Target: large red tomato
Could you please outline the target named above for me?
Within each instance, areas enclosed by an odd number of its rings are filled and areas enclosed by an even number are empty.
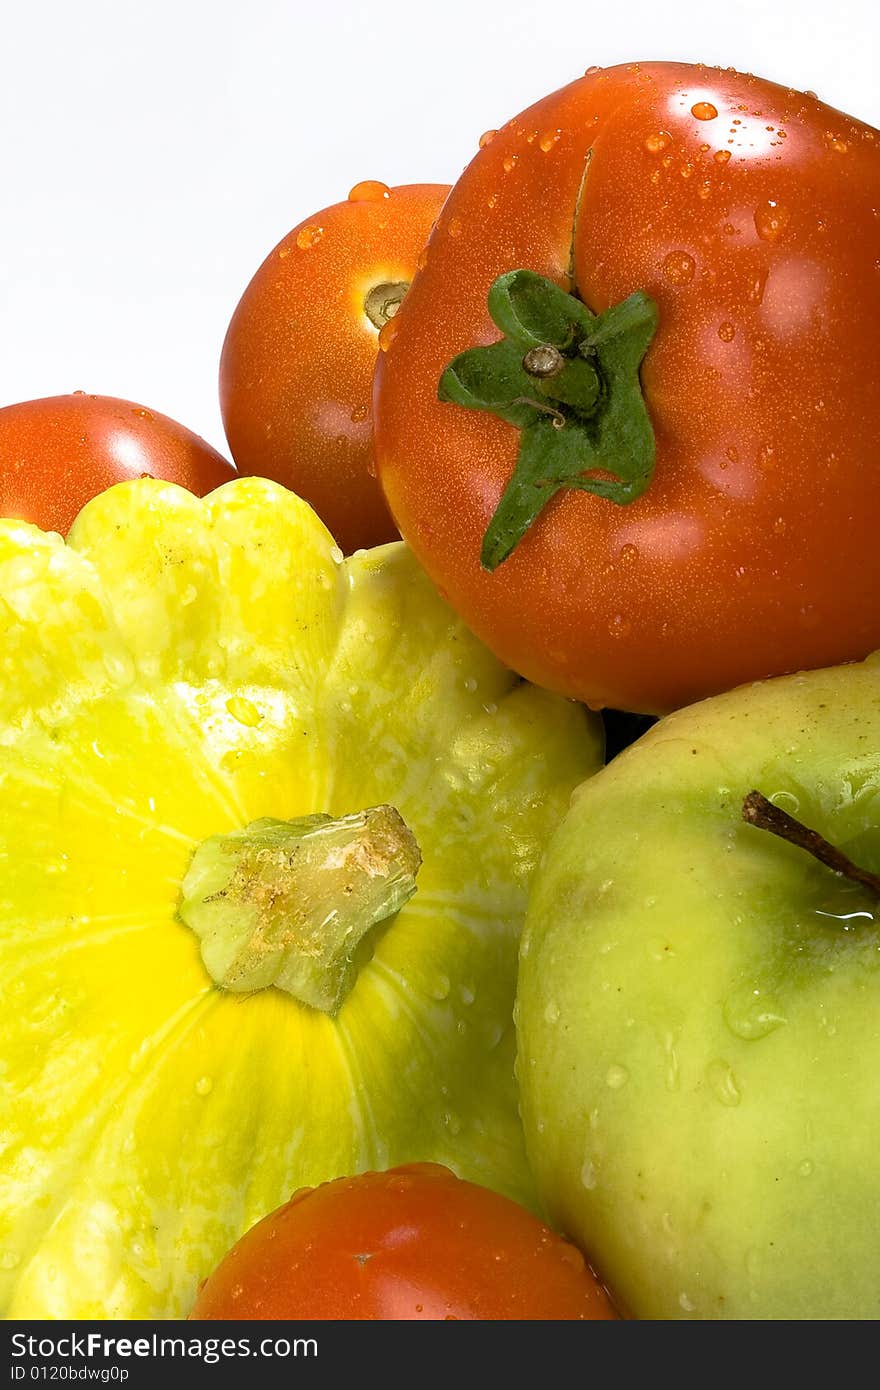
[[[880,455],[880,139],[877,132],[801,93],[731,70],[651,62],[591,72],[523,113],[488,140],[452,191],[430,242],[427,260],[376,370],[375,423],[380,478],[402,534],[462,616],[499,656],[532,681],[593,703],[658,713],[756,677],[862,657],[880,644],[880,474],[874,464]]]
[[[375,478],[371,415],[371,387],[380,330],[396,313],[414,275],[432,225],[449,190],[441,185],[411,185],[390,189],[377,181],[356,184],[346,201],[323,210],[295,227],[268,256],[246,289],[228,328],[220,368],[221,408],[231,451],[240,472],[275,478],[310,502],[346,552],[395,539],[397,532]]]
[[[603,1320],[615,1317],[607,1298],[578,1251],[509,1199],[455,1177],[448,1169],[432,1164],[416,1164],[385,1172],[340,1179],[295,1194],[291,1201],[256,1225],[233,1248],[201,1290],[191,1316],[196,1319],[372,1320],[465,1319]]]
[[[67,395],[23,402],[0,409],[0,516],[19,518],[65,535],[80,509],[98,493],[115,483],[146,475],[178,484],[201,496],[235,476],[233,467],[201,438],[165,415],[128,401],[78,392]]]

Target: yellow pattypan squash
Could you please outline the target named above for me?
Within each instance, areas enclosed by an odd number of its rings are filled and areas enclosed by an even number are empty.
[[[601,761],[599,722],[579,707],[522,683],[487,652],[437,596],[401,543],[344,559],[307,505],[277,485],[251,478],[232,482],[204,500],[150,479],[124,484],[95,499],[79,517],[67,542],[17,521],[0,522],[0,1304],[12,1318],[159,1317],[186,1314],[198,1283],[244,1230],[300,1186],[360,1170],[429,1158],[527,1202],[533,1198],[517,1119],[511,1022],[517,945],[529,878],[577,783]]]

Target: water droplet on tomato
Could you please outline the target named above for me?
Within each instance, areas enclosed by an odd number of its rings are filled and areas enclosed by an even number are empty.
[[[663,272],[666,279],[671,283],[677,285],[685,285],[692,281],[695,271],[695,261],[688,253],[682,250],[676,250],[668,253],[663,262]]]
[[[132,413],[141,418],[148,421],[154,421],[154,416],[149,410],[142,408],[136,408]]]
[[[353,409],[350,416],[351,421],[355,423],[359,423],[365,420],[368,414],[368,408],[364,405],[360,405]]]
[[[382,327],[378,336],[378,346],[381,351],[387,352],[390,347],[399,328],[400,320],[396,317],[390,317]]]
[[[315,225],[307,225],[298,232],[296,238],[296,243],[300,250],[308,250],[318,244],[323,236],[324,232],[322,227]]]
[[[769,243],[775,243],[784,232],[790,220],[790,211],[774,200],[766,200],[757,207],[754,213],[754,223],[757,234],[761,239]]]
[[[825,137],[832,151],[841,154],[847,153],[849,148],[848,143],[838,137],[832,132],[826,132]]]
[[[598,65],[590,65],[585,71],[584,75],[589,77],[597,74],[602,71],[602,67]]]
[[[503,161],[503,168],[505,172],[511,172],[515,167],[518,162],[518,156],[515,154],[510,154],[505,157]]]
[[[627,564],[632,562],[639,556],[638,548],[633,544],[627,543],[622,546],[620,553],[620,560]]]
[[[489,129],[480,136],[478,143],[479,148],[482,149],[488,146],[497,135],[499,131],[496,129]]]
[[[727,164],[731,158],[731,152],[728,150],[717,150],[713,157],[714,162],[722,166]]]
[[[758,305],[762,303],[768,276],[767,270],[762,270],[756,274],[747,291],[747,298],[748,302]]]
[[[379,202],[389,199],[391,195],[391,190],[386,184],[380,181],[366,180],[360,182],[353,186],[348,195],[348,201],[372,201]]]
[[[428,249],[426,245],[419,253],[416,264],[418,270],[424,270],[427,263],[428,255]]]
[[[631,633],[631,623],[625,618],[623,614],[618,613],[613,616],[608,626],[609,635],[613,638],[618,639],[626,638]]]
[[[613,1063],[608,1068],[605,1080],[606,1085],[611,1089],[616,1090],[620,1089],[627,1084],[630,1075],[628,1069],[621,1064]]]
[[[711,102],[705,101],[701,101],[694,104],[691,108],[691,112],[694,117],[701,121],[706,121],[715,119],[718,115],[718,110]]]
[[[460,218],[456,217],[452,217],[449,221],[447,227],[448,235],[453,238],[457,238],[461,235],[462,229],[462,223]]]
[[[718,336],[723,342],[728,343],[734,340],[736,332],[735,326],[729,322],[723,322],[718,329]]]
[[[652,154],[657,154],[661,153],[668,148],[672,141],[671,133],[661,130],[647,136],[644,142],[645,149]]]
[[[546,153],[553,149],[560,138],[562,133],[561,128],[544,132],[541,136],[539,142],[539,147],[542,152]]]

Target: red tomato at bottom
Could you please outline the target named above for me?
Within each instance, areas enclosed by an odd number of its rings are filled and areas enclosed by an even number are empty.
[[[609,1320],[616,1316],[605,1293],[578,1250],[514,1202],[456,1177],[444,1166],[422,1163],[330,1182],[295,1193],[289,1202],[253,1227],[231,1250],[202,1288],[190,1317],[199,1320]]]

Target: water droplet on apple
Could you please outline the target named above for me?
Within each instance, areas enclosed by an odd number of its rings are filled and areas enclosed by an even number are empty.
[[[758,987],[748,986],[734,992],[725,1002],[723,1008],[723,1017],[728,1028],[737,1037],[748,1041],[761,1039],[786,1023],[787,1019],[776,999]]]
[[[605,1080],[608,1087],[614,1090],[618,1090],[625,1086],[629,1079],[629,1072],[627,1068],[621,1064],[613,1063],[608,1068]]]
[[[444,974],[438,974],[432,979],[428,985],[428,992],[430,997],[438,1001],[443,1001],[448,997],[451,986],[450,981],[448,976]]]
[[[805,1159],[798,1165],[798,1172],[801,1177],[809,1177],[814,1172],[814,1163],[809,1159]]]
[[[770,799],[772,803],[792,816],[797,816],[800,811],[800,800],[795,794],[782,790],[770,794]]]
[[[741,1102],[742,1096],[737,1079],[730,1065],[722,1059],[717,1059],[709,1063],[706,1072],[706,1076],[715,1098],[723,1105],[729,1107],[738,1106]]]
[[[595,1164],[592,1159],[588,1158],[584,1163],[581,1170],[581,1183],[586,1190],[591,1191],[597,1187],[598,1181],[598,1176]]]
[[[690,1298],[687,1293],[683,1291],[679,1296],[678,1302],[683,1311],[691,1313],[696,1311],[696,1305]]]
[[[667,1032],[664,1038],[664,1049],[667,1059],[665,1088],[670,1091],[677,1091],[680,1085],[679,1064],[676,1048],[677,1034],[673,1032]]]

